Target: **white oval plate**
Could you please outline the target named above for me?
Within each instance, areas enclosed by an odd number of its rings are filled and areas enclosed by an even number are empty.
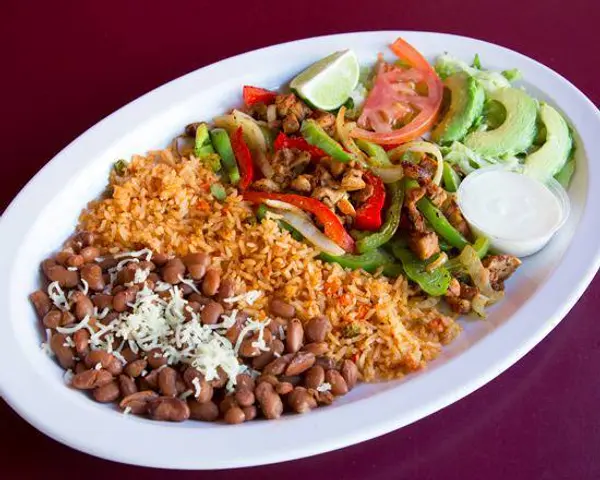
[[[130,464],[187,469],[229,468],[279,462],[333,450],[381,435],[427,416],[474,391],[512,365],[552,330],[578,299],[597,271],[600,261],[600,244],[596,238],[600,229],[600,163],[588,161],[590,152],[600,152],[600,114],[590,101],[569,82],[546,67],[518,53],[485,42],[451,35],[415,32],[364,32],[321,37],[270,47],[231,58],[193,72],[147,94],[97,124],[61,152],[32,179],[7,209],[0,224],[0,366],[0,384],[3,398],[32,425],[58,441],[94,455]],[[197,423],[167,424],[120,414],[110,406],[96,404],[80,392],[65,387],[61,369],[40,350],[41,332],[27,296],[38,284],[39,262],[59,246],[73,229],[81,208],[104,189],[110,167],[116,159],[164,146],[190,121],[208,119],[241,102],[240,94],[243,83],[274,88],[290,80],[301,68],[334,51],[352,47],[363,63],[372,62],[397,36],[402,36],[431,59],[445,50],[468,61],[478,52],[486,67],[497,69],[519,68],[524,75],[524,86],[534,95],[561,108],[578,133],[577,172],[570,190],[573,216],[543,252],[527,260],[509,283],[506,298],[494,308],[487,321],[463,321],[465,331],[428,369],[399,381],[360,386],[335,404],[301,416],[288,416],[278,421],[258,421],[236,426]]]

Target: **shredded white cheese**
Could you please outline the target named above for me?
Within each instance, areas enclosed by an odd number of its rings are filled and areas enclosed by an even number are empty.
[[[188,399],[187,398],[193,394],[193,391],[191,390],[187,390],[183,392],[179,395],[179,398],[182,400]]]
[[[200,379],[197,377],[192,380],[192,383],[194,387],[194,394],[195,398],[199,398],[200,394],[202,389],[201,388]]]
[[[66,334],[72,334],[79,330],[88,326],[89,321],[91,316],[87,315],[79,322],[79,323],[72,327],[57,327],[56,329],[59,333]]]
[[[181,282],[187,285],[196,293],[200,294],[200,292],[194,283],[193,280],[189,279],[184,279],[180,274],[178,277]]]
[[[49,329],[45,329],[46,338],[46,342],[41,343],[41,348],[47,355],[51,357],[54,356],[54,352],[52,350],[50,346],[50,342],[52,337],[52,331]]]
[[[316,390],[319,392],[327,392],[331,390],[331,384],[326,382],[325,382],[318,386]]]
[[[224,299],[224,302],[232,304],[242,301],[249,305],[253,305],[256,301],[262,294],[259,290],[252,290],[242,294],[236,296]]]
[[[76,267],[67,267],[67,270],[72,271],[76,271],[79,269]]]
[[[264,331],[265,326],[270,322],[270,318],[265,322],[260,322],[249,319],[243,328],[239,335],[235,345],[234,350],[237,355],[242,342],[248,333],[255,331],[259,331],[259,338],[257,342],[253,342],[252,346],[256,347],[262,350],[263,346],[265,349],[266,347],[263,337]]]
[[[85,279],[81,278],[81,282],[83,286],[83,288],[80,287],[80,289],[84,295],[87,295],[89,291],[89,285],[87,281]]]
[[[69,306],[69,303],[63,291],[60,286],[58,280],[49,284],[47,291],[49,297],[57,308],[61,310],[67,310]]]
[[[152,252],[149,248],[145,248],[143,249],[138,251],[122,252],[114,255],[115,259],[127,257],[140,257],[144,255],[146,255],[146,260],[149,261],[152,257]]]
[[[63,379],[65,384],[70,385],[73,377],[74,375],[73,371],[71,369],[67,369],[69,370],[66,370],[63,376]]]
[[[132,408],[128,406],[123,410],[123,414],[126,415],[130,414],[130,413],[132,410]]]

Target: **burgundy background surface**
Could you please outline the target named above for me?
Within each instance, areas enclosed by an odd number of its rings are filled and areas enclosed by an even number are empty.
[[[597,36],[600,25],[599,0],[479,0],[402,2],[395,0],[360,2],[349,9],[345,0],[291,3],[267,1],[161,1],[43,2],[3,0],[0,4],[1,112],[0,121],[3,143],[0,212],[35,172],[73,139],[114,110],[163,83],[217,60],[267,45],[323,34],[376,29],[405,29],[450,32],[484,39],[519,51],[550,66],[578,86],[596,105],[600,104],[600,61]],[[380,438],[325,455],[272,466],[221,472],[172,472],[121,465],[79,453],[40,434],[0,401],[0,478],[121,478],[239,479],[266,478],[417,479],[600,479],[600,279],[598,275],[583,297],[559,326],[535,349],[504,374],[465,399],[417,423]],[[591,152],[594,162],[599,152]]]

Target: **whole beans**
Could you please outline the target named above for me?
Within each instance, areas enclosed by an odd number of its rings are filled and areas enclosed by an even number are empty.
[[[42,321],[43,325],[47,328],[54,329],[61,325],[62,313],[61,311],[56,309],[52,309],[44,315]]]
[[[224,418],[225,422],[229,424],[236,424],[243,423],[246,418],[244,412],[240,407],[234,406],[226,411]]]
[[[112,354],[102,350],[89,351],[84,360],[85,363],[88,368],[96,368],[96,365],[100,364],[102,368],[107,370],[112,375],[117,376],[122,372],[123,366],[120,360]]]
[[[358,369],[354,363],[350,360],[345,359],[343,363],[340,372],[343,378],[346,383],[348,390],[351,390],[356,384],[358,380]]]
[[[221,277],[220,273],[217,269],[211,268],[207,270],[202,283],[202,292],[207,296],[211,297],[215,295],[218,291],[220,286]]]
[[[290,376],[299,375],[313,366],[315,362],[315,357],[313,353],[307,352],[298,352],[291,360],[286,368],[285,373],[286,376]]]
[[[219,416],[219,409],[215,403],[211,401],[201,403],[197,401],[193,400],[188,400],[188,407],[190,411],[190,418],[197,420],[211,422],[216,420]]]
[[[91,390],[105,385],[113,381],[113,376],[107,370],[101,369],[100,370],[94,369],[90,369],[74,375],[71,381],[71,384],[74,388],[84,390]]]
[[[149,401],[148,411],[152,419],[161,421],[180,422],[190,418],[190,410],[187,403],[179,398],[167,397],[159,397]]]
[[[164,281],[173,285],[181,283],[181,278],[184,276],[186,268],[182,260],[178,258],[175,258],[170,260],[164,265],[162,273]]]
[[[93,391],[93,395],[96,401],[103,403],[107,403],[112,402],[118,399],[120,395],[119,384],[114,380],[106,384],[96,388]]]
[[[317,402],[309,393],[305,388],[301,387],[296,387],[289,395],[287,398],[287,401],[290,407],[297,413],[304,413],[309,411],[317,406]]]
[[[305,384],[306,388],[316,390],[324,382],[325,378],[325,370],[319,365],[315,365],[309,369],[306,373],[305,378]]]
[[[163,351],[159,348],[156,348],[149,351],[147,355],[147,359],[148,363],[151,368],[156,369],[161,367],[167,364],[167,359],[164,355]]]
[[[89,346],[90,334],[88,330],[84,328],[77,331],[73,334],[73,341],[75,345],[75,349],[77,353],[80,358],[84,358],[88,355],[89,351]]]
[[[135,378],[139,377],[146,368],[147,366],[147,359],[137,359],[130,362],[126,365],[124,370],[126,375],[131,376],[129,377]]]
[[[72,369],[75,364],[75,356],[72,348],[68,346],[65,334],[56,333],[51,336],[50,342],[50,348],[54,353],[60,365],[65,369]]]
[[[201,312],[200,317],[203,324],[208,325],[215,324],[219,322],[220,317],[224,312],[223,306],[219,303],[214,301],[210,301],[207,305],[205,305]]]
[[[130,409],[131,413],[137,414],[141,414],[145,413],[148,409],[149,402],[153,400],[158,398],[158,394],[156,392],[147,390],[148,391],[141,391],[127,396],[123,398],[119,404],[119,407],[124,410],[128,408]]]
[[[345,395],[348,391],[348,387],[342,375],[336,370],[330,369],[325,372],[325,381],[331,385],[331,393],[336,396]]]
[[[86,281],[90,289],[94,291],[102,291],[105,286],[104,277],[103,279],[102,268],[97,264],[93,263],[84,265],[81,269],[81,278]]]
[[[280,417],[283,412],[283,404],[280,397],[270,383],[264,382],[260,382],[255,391],[256,398],[263,414],[268,419],[276,419]]]
[[[272,298],[269,304],[269,308],[272,315],[280,317],[287,319],[291,319],[295,316],[296,310],[294,306],[280,299],[276,298]]]
[[[326,338],[327,333],[331,330],[331,324],[327,317],[323,316],[312,317],[306,324],[305,333],[306,337],[309,342],[324,342]]]
[[[38,317],[42,319],[52,308],[52,303],[46,292],[39,290],[33,292],[29,297],[38,315]]]
[[[303,341],[304,334],[304,330],[301,322],[297,319],[294,319],[289,322],[287,330],[286,343],[286,350],[290,353],[295,353],[301,348]]]
[[[177,373],[173,368],[169,367],[165,367],[160,370],[158,377],[158,383],[159,389],[163,396],[173,397],[177,395],[177,389],[176,385]]]
[[[127,375],[119,375],[118,380],[121,396],[126,397],[134,394],[138,392],[138,390],[134,380]]]

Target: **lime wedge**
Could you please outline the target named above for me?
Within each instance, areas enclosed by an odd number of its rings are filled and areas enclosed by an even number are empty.
[[[332,54],[313,64],[294,78],[290,84],[290,88],[311,105],[322,110],[332,110],[341,106],[348,98],[358,83],[360,69],[356,55],[352,50],[344,50]]]

